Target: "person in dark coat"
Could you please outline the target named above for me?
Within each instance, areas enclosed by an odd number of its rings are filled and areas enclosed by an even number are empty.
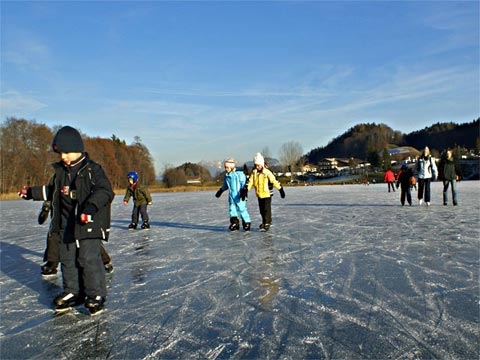
[[[439,176],[443,183],[443,205],[448,205],[448,190],[451,186],[452,198],[453,206],[458,206],[457,195],[457,183],[462,177],[462,172],[457,160],[453,155],[453,149],[448,148],[445,152],[440,161],[439,168]]]
[[[401,193],[400,200],[403,207],[405,204],[405,198],[409,205],[412,206],[411,187],[411,179],[413,176],[413,171],[404,164],[401,168],[401,170],[398,176],[396,186],[398,190],[399,186],[401,189]]]
[[[49,235],[58,237],[60,244],[60,258],[63,282],[64,292],[54,299],[55,311],[60,312],[68,310],[72,306],[79,305],[83,303],[92,315],[96,315],[103,310],[106,299],[106,290],[105,273],[101,255],[101,242],[108,240],[110,230],[111,212],[111,203],[114,197],[114,193],[109,180],[101,166],[89,158],[88,154],[84,150],[84,144],[78,131],[70,126],[64,126],[56,134],[52,143],[53,150],[59,154],[61,160],[53,164],[54,174],[51,184],[30,187],[26,186],[19,191],[19,196],[27,200],[32,199],[42,201],[52,199],[52,215],[49,231]]]

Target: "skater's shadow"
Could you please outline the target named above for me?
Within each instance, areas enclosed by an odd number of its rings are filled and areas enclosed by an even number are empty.
[[[362,203],[364,204],[342,203],[300,203],[298,204],[285,204],[282,206],[301,207],[396,207],[400,206],[396,204],[377,204],[379,203],[374,204]]]
[[[205,225],[197,224],[179,223],[175,222],[151,222],[152,226],[156,225],[157,226],[176,228],[186,229],[201,230],[206,231],[225,232],[229,230],[224,227],[218,226]]]
[[[16,245],[3,242],[0,242],[0,268],[1,272],[19,284],[25,286],[38,293],[38,299],[40,303],[50,308],[52,305],[53,298],[62,290],[59,286],[51,281],[41,279],[41,277],[39,264],[27,259],[24,255],[33,255],[42,258],[42,254]]]
[[[227,231],[225,227],[217,226],[206,225],[196,224],[183,223],[173,222],[155,222],[149,221],[152,228],[157,226],[160,227],[167,227],[184,229],[201,230],[206,231],[225,232]],[[112,221],[111,228],[127,229],[129,224],[131,222],[127,220],[117,220]]]

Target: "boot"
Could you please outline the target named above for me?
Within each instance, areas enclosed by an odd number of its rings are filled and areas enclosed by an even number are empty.
[[[141,228],[141,229],[145,230],[146,229],[150,229],[150,227],[149,223],[145,221],[142,225]]]
[[[41,267],[41,272],[42,276],[46,277],[54,275],[58,274],[57,273],[58,262],[54,262],[48,261],[43,265]]]
[[[251,224],[250,222],[246,222],[242,220],[242,224],[244,231],[250,231]]]
[[[130,230],[135,230],[137,228],[137,224],[135,223],[131,223],[128,228]]]
[[[89,311],[91,316],[97,315],[103,311],[105,301],[105,297],[98,296],[92,297],[88,296],[85,302],[85,306]]]
[[[230,223],[229,230],[231,231],[235,231],[239,230],[239,219],[236,217],[231,217],[230,219]]]
[[[84,301],[84,295],[80,293],[71,293],[65,292],[55,298],[54,300],[55,310],[56,312],[60,312],[65,311],[69,309],[73,306],[81,305]]]

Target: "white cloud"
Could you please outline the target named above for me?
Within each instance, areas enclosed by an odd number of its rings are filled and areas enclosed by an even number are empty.
[[[19,117],[32,116],[37,111],[46,108],[48,105],[30,96],[18,93],[19,92],[9,91],[11,92],[2,93],[0,99],[0,108],[1,118],[4,119],[7,117],[14,116]]]

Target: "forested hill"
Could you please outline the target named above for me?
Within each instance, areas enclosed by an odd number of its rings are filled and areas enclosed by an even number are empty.
[[[448,147],[461,146],[470,149],[478,149],[480,144],[479,128],[480,118],[468,123],[460,124],[450,123],[438,123],[429,127],[407,134],[396,131],[384,124],[360,124],[353,127],[343,134],[332,140],[328,145],[311,150],[306,156],[308,163],[317,163],[324,158],[332,157],[343,158],[348,158],[352,157],[362,159],[368,158],[373,153],[378,153],[392,146],[410,146],[419,149],[423,149],[427,144],[432,150],[440,152]]]

